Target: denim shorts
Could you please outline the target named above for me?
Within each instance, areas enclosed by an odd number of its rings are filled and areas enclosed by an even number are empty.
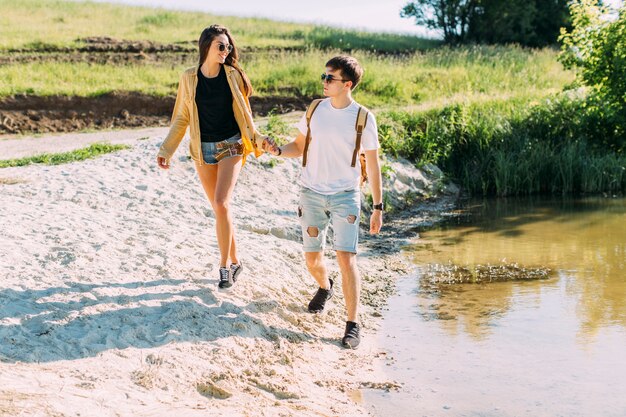
[[[235,156],[243,156],[243,147],[240,133],[238,133],[233,136],[220,142],[202,142],[201,146],[204,163],[213,165],[216,164],[223,159]]]
[[[304,252],[321,252],[325,246],[328,227],[332,223],[333,237],[333,250],[357,253],[361,200],[360,190],[349,190],[330,195],[319,194],[307,188],[303,187],[300,194],[300,204],[298,208],[298,215],[302,229]]]

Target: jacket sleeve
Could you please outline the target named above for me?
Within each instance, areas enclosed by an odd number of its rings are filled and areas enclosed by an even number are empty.
[[[183,138],[189,124],[190,117],[187,102],[189,98],[185,86],[185,73],[180,77],[174,109],[172,115],[170,129],[158,152],[158,157],[163,157],[169,161],[173,155]]]
[[[257,130],[256,126],[252,117],[252,112],[248,94],[245,93],[245,89],[243,79],[237,70],[236,73],[236,77],[238,86],[243,96],[246,107],[248,112],[250,116],[251,126],[254,137],[250,138],[255,146],[255,156],[257,157],[261,155],[264,151],[262,149],[262,143],[265,137]]]

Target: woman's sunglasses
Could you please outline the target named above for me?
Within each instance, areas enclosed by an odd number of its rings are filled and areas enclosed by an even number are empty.
[[[233,46],[229,44],[227,45],[228,44],[219,43],[218,46],[218,50],[221,52],[228,51],[229,54],[233,49]]]

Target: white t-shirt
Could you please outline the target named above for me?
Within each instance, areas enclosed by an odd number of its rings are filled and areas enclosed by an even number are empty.
[[[347,190],[359,189],[361,168],[358,156],[354,167],[351,166],[352,158],[356,143],[356,122],[359,106],[354,100],[347,108],[337,109],[332,106],[329,97],[320,103],[313,114],[310,124],[311,130],[311,138],[308,150],[307,165],[302,169],[301,182],[303,186],[321,194],[328,195]],[[379,148],[376,120],[373,114],[369,113],[366,125],[361,137],[361,150],[374,150]],[[303,135],[307,134],[306,112],[296,126]]]

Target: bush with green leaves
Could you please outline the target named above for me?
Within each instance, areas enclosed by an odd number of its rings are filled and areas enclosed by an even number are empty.
[[[562,43],[562,51],[559,59],[567,69],[578,69],[578,82],[589,89],[587,105],[582,114],[593,121],[598,129],[596,136],[603,146],[608,146],[623,153],[626,147],[626,5],[617,11],[612,11],[608,8],[597,4],[595,0],[576,0],[571,3],[570,8],[572,16],[573,27],[571,31],[562,30],[560,39]]]
[[[379,134],[383,150],[389,154],[409,158],[419,166],[428,163],[437,164],[469,193],[504,196],[509,195],[621,192],[626,191],[626,155],[597,145],[596,120],[582,115],[587,107],[586,99],[568,94],[562,94],[540,102],[525,102],[518,100],[507,100],[465,105],[453,105],[427,112],[387,112],[379,116]]]

